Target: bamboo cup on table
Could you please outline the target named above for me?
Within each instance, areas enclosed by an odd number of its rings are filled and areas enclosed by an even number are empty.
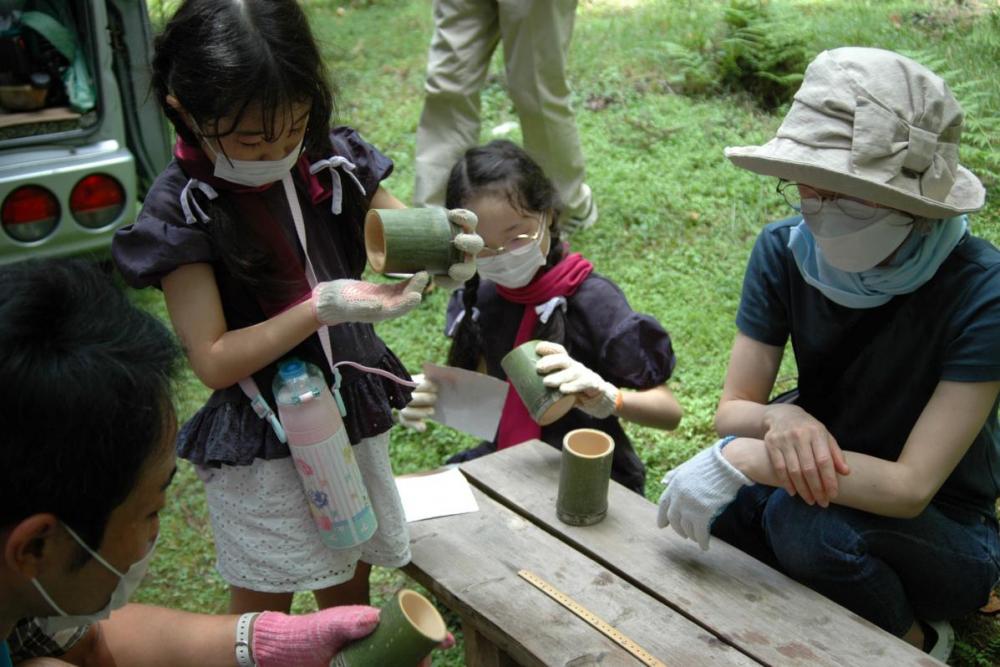
[[[449,222],[446,209],[440,208],[405,208],[401,209],[370,209],[366,215],[364,233],[367,258],[373,269],[379,273],[413,273],[426,270],[429,274],[446,275],[450,266],[464,260],[463,253],[452,244],[455,236],[462,231],[461,226]]]
[[[501,359],[501,366],[534,420],[540,425],[544,426],[553,423],[567,413],[573,406],[577,398],[573,395],[564,395],[558,389],[546,387],[543,380],[543,376],[539,374],[536,367],[539,356],[535,350],[540,340],[530,340],[516,347]]]
[[[557,499],[557,516],[562,522],[576,526],[585,526],[598,523],[606,516],[608,505],[608,493],[614,448],[614,440],[605,432],[587,428],[572,430],[564,436]]]
[[[400,666],[407,667],[415,665],[446,639],[447,633],[446,625],[434,605],[422,595],[410,589],[401,589],[381,610],[378,626],[370,635],[348,645],[333,658],[328,667],[377,667]]]

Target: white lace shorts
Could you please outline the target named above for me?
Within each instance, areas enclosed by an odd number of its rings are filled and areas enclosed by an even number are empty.
[[[324,545],[309,512],[302,485],[290,457],[270,461],[259,459],[249,466],[198,467],[198,473],[205,484],[209,514],[214,533],[218,571],[228,584],[259,592],[288,592],[323,589],[352,579],[358,561],[389,568],[401,567],[410,561],[409,536],[402,507],[394,481],[388,454],[388,433],[363,440],[353,448],[378,521],[377,531],[370,540],[352,549],[334,550]]]

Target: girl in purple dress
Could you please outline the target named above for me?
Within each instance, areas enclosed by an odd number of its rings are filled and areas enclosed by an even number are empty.
[[[349,127],[329,127],[333,101],[321,58],[302,10],[294,0],[189,0],[183,3],[156,41],[152,88],[177,133],[174,159],[153,185],[135,224],[118,231],[113,244],[113,257],[130,285],[161,287],[173,325],[197,377],[214,390],[208,401],[179,431],[178,454],[195,464],[205,484],[220,573],[231,586],[230,611],[288,610],[295,590],[313,590],[321,607],[367,601],[369,564],[398,568],[409,560],[408,534],[386,451],[393,407],[404,407],[410,392],[395,382],[348,368],[341,369],[339,390],[346,408],[345,426],[380,525],[374,537],[357,548],[335,551],[321,543],[288,450],[267,419],[277,361],[290,355],[317,365],[332,384],[334,364],[347,360],[407,378],[405,368],[374,332],[372,323],[406,313],[420,302],[426,273],[394,285],[360,282],[365,260],[361,223],[368,208],[403,207],[380,183],[392,172],[392,162]],[[480,237],[467,233],[455,242],[462,250],[477,252]],[[452,278],[467,279],[474,268],[471,261],[452,266]],[[476,221],[460,212],[451,214],[471,231]]]

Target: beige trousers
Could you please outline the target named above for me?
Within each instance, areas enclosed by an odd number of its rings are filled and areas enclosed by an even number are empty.
[[[539,163],[554,184],[566,208],[565,216],[582,216],[591,206],[584,185],[584,162],[566,79],[566,63],[578,0],[434,0],[435,31],[430,47],[425,102],[417,131],[414,205],[443,205],[449,171],[467,149],[480,144],[480,92],[485,83],[492,54],[502,40],[508,90],[520,121],[525,150]]]

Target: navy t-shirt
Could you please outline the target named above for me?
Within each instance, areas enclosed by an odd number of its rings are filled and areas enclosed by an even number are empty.
[[[608,279],[592,272],[567,300],[565,345],[572,357],[618,387],[640,390],[650,389],[663,384],[670,378],[676,362],[669,334],[654,317],[633,311],[620,288]],[[640,494],[644,493],[645,468],[617,418],[596,419],[577,409],[573,409],[560,419],[541,428],[541,440],[560,449],[565,434],[576,428],[594,428],[609,434],[616,441],[611,478]],[[483,334],[484,356],[488,375],[507,380],[499,361],[512,349],[525,307],[506,300],[499,295],[492,281],[482,280],[477,295],[476,307],[480,310],[479,321]],[[456,290],[448,305],[446,328],[447,332],[462,310],[463,290]]]
[[[804,281],[788,246],[789,230],[801,221],[799,216],[767,225],[759,236],[747,266],[736,324],[742,333],[767,345],[784,346],[790,335],[799,374],[799,405],[825,425],[844,449],[896,461],[912,429],[940,381],[979,382],[1000,380],[1000,251],[986,241],[967,234],[940,267],[934,277],[915,292],[895,297],[886,304],[872,309],[851,309],[835,303]],[[1000,492],[1000,444],[995,403],[988,419],[963,458],[933,499],[934,503],[995,515],[994,504]]]

